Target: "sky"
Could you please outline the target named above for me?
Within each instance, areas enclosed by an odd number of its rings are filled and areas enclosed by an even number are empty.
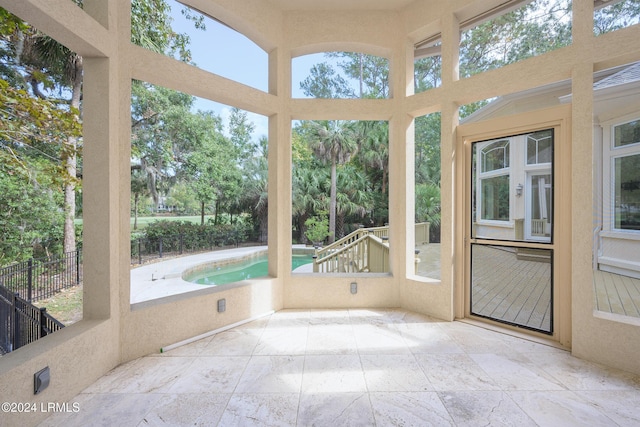
[[[266,92],[268,88],[268,54],[250,40],[241,34],[209,18],[205,18],[206,31],[195,29],[193,22],[189,21],[182,16],[181,10],[185,7],[173,0],[168,0],[173,18],[172,27],[178,33],[187,33],[190,37],[190,49],[193,62],[200,68]],[[292,62],[292,94],[294,98],[305,98],[304,94],[300,88],[300,84],[310,73],[311,67],[315,64],[329,60],[324,58],[324,54],[314,54],[295,58]],[[221,117],[226,128],[232,107],[201,98],[197,98],[194,109],[199,110],[206,110],[213,111]],[[268,135],[268,118],[251,112],[247,112],[249,120],[255,123],[254,140]]]

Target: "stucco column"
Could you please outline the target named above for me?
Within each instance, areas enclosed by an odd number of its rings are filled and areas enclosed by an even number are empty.
[[[289,111],[291,62],[284,49],[276,48],[269,55],[269,90],[271,94],[278,96],[278,113],[269,117],[268,177],[268,215],[269,275],[280,278],[290,276],[291,240],[291,123]]]
[[[462,199],[462,186],[456,186],[457,178],[461,173],[455,166],[462,164],[456,160],[463,154],[456,151],[456,135],[455,131],[459,121],[458,106],[455,102],[451,101],[452,97],[450,89],[459,78],[459,52],[460,36],[459,23],[453,12],[443,16],[442,25],[442,88],[444,93],[441,105],[441,283],[449,289],[450,298],[447,310],[450,314],[449,318],[460,317],[461,313],[454,313],[455,291],[455,285],[460,279],[464,261],[461,245],[462,221],[464,217],[461,213]]]

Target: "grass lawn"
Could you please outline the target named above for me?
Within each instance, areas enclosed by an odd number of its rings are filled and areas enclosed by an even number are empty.
[[[39,307],[46,307],[48,313],[63,324],[68,325],[76,322],[82,319],[82,302],[83,298],[82,291],[82,285],[64,289],[48,299],[40,300],[33,304]]]

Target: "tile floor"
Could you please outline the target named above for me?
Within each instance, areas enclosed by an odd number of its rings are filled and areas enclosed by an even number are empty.
[[[442,322],[404,310],[352,309],[348,310],[285,310],[164,353],[147,356],[117,367],[76,397],[80,411],[74,414],[56,414],[41,424],[47,426],[177,426],[182,425],[229,426],[497,426],[640,426],[640,377],[577,359],[563,350],[460,322]]]

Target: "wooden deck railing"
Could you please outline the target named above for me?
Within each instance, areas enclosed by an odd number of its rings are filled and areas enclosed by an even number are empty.
[[[545,234],[545,227],[546,219],[532,219],[531,222],[531,235],[536,236],[544,236]]]
[[[380,238],[388,236],[389,228],[388,226],[381,226],[383,227],[361,228],[356,230],[348,235],[343,237],[335,242],[317,250],[316,253],[318,259],[323,258],[327,255],[351,244],[365,235],[372,234]]]
[[[346,244],[342,245],[337,249],[329,252],[324,252],[324,257],[316,257],[313,267],[314,272],[329,273],[336,273],[385,272],[389,272],[389,246],[387,242],[373,234],[362,234],[357,239],[353,240]]]
[[[388,241],[389,229],[388,225],[383,227],[361,228],[327,246],[316,250],[314,265],[314,272],[330,273],[335,272],[389,272],[389,246]],[[415,243],[429,243],[429,222],[415,224]]]

